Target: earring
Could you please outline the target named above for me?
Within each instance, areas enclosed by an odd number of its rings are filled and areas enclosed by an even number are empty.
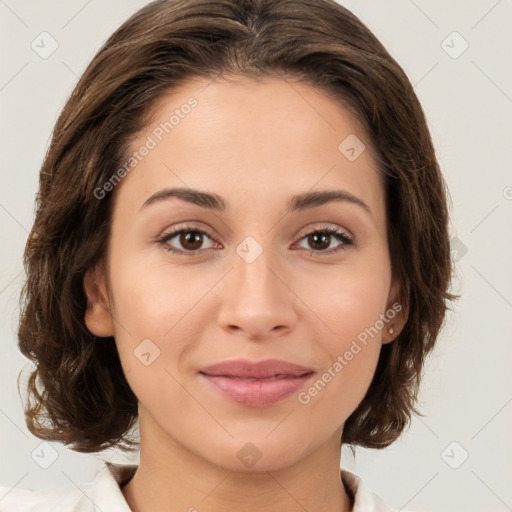
[[[394,330],[391,326],[391,328],[389,328],[388,332],[391,334],[395,333],[394,332]]]

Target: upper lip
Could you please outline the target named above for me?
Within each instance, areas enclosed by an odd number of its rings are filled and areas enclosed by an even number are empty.
[[[253,362],[245,359],[238,359],[236,360],[225,361],[201,368],[199,372],[211,376],[219,376],[249,378],[270,378],[276,376],[284,376],[297,377],[312,373],[313,369],[282,360],[276,359],[269,359],[257,362]]]

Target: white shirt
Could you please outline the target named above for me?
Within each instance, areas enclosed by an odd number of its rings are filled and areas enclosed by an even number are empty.
[[[99,470],[93,482],[71,487],[47,490],[30,491],[25,489],[0,487],[0,512],[132,512],[127,503],[121,491],[121,486],[129,481],[137,469],[138,465],[117,464],[106,462],[103,468]],[[340,470],[342,480],[355,497],[354,506],[352,512],[397,512],[391,508],[377,495],[364,485],[360,477],[346,470]]]

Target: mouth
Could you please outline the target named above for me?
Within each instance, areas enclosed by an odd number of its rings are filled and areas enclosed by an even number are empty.
[[[283,379],[298,378],[309,375],[313,372],[309,372],[299,376],[283,375],[275,375],[271,377],[260,378],[250,377],[243,377],[227,375],[212,375],[200,372],[201,373],[209,377],[221,377],[228,378],[236,380],[252,382],[255,381],[270,381]]]
[[[254,363],[246,360],[227,361],[201,369],[199,373],[202,379],[208,382],[210,388],[219,393],[224,397],[241,405],[252,407],[260,407],[272,405],[299,391],[315,372],[311,369],[301,365],[274,359]]]
[[[219,376],[246,379],[267,379],[276,378],[299,377],[314,372],[311,368],[286,361],[277,359],[269,359],[257,362],[253,362],[243,359],[229,360],[202,368],[199,372],[212,377]]]

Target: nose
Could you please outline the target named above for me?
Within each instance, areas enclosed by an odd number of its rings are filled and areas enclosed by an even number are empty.
[[[233,267],[225,279],[219,296],[222,297],[218,318],[221,328],[232,334],[243,336],[251,340],[263,340],[273,337],[282,336],[293,329],[297,320],[296,305],[297,299],[290,287],[288,276],[282,265],[278,264],[276,260],[269,257],[270,251],[264,250],[254,261],[246,260],[235,252],[233,260]]]

